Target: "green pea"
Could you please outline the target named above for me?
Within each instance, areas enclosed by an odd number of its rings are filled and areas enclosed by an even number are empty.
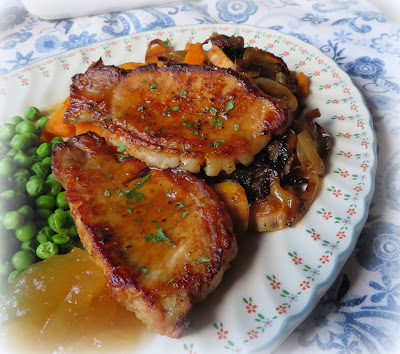
[[[55,147],[53,146],[57,143],[59,143],[63,142],[63,139],[61,137],[56,137],[51,140],[51,145],[53,149]]]
[[[14,116],[10,119],[10,123],[16,126],[17,125],[24,120],[23,119],[23,118],[19,116]]]
[[[15,234],[16,238],[20,241],[24,241],[32,239],[36,234],[37,233],[37,229],[36,225],[32,222],[26,224],[20,228],[16,230]]]
[[[49,241],[39,245],[36,250],[36,254],[39,258],[44,259],[48,258],[59,253],[59,247],[55,244],[50,241]]]
[[[6,155],[8,151],[8,149],[4,144],[0,142],[0,156],[2,156],[2,157]]]
[[[72,216],[71,212],[70,210],[66,210],[65,213],[65,214],[67,217],[67,224],[69,225],[73,225],[75,226],[73,217]]]
[[[41,162],[37,162],[33,164],[31,168],[32,172],[33,172],[40,177],[45,178],[49,175],[50,171],[50,166],[45,165]]]
[[[36,239],[40,244],[45,243],[51,240],[51,239],[54,234],[53,230],[48,226],[44,226],[38,234],[37,233]]]
[[[47,157],[43,158],[42,162],[44,165],[51,166],[52,164],[52,158],[50,157]]]
[[[6,202],[9,207],[10,208],[14,208],[18,207],[22,204],[26,203],[26,198],[25,194],[17,191],[12,190],[8,190],[1,193],[0,194],[0,198]]]
[[[38,159],[38,162],[40,160],[38,156],[37,157],[36,152],[37,148],[33,147],[30,148],[26,151],[27,155],[31,156],[33,160],[34,159],[36,155],[36,159]]]
[[[14,136],[15,132],[15,126],[11,124],[9,124],[5,123],[7,124],[2,124],[0,127],[0,139],[4,141],[8,141],[9,140]]]
[[[50,195],[41,195],[35,200],[35,204],[37,208],[44,209],[54,209],[56,205],[56,200],[54,196]]]
[[[26,169],[19,169],[15,172],[14,177],[16,178],[21,177],[25,177],[23,178],[29,179],[30,175],[30,172]]]
[[[24,177],[17,177],[15,180],[15,190],[22,192],[25,192],[26,190],[26,184],[28,180]]]
[[[49,118],[44,116],[45,117],[41,117],[37,122],[37,125],[41,128],[42,128],[46,125],[49,120]]]
[[[10,284],[14,283],[19,274],[23,271],[21,270],[16,270],[12,272],[11,272],[8,277],[8,283]]]
[[[38,175],[35,174],[31,176],[30,175],[29,180],[40,180],[44,182],[45,181],[43,177],[38,176]]]
[[[51,195],[56,196],[61,192],[62,188],[61,184],[59,182],[52,180],[47,180],[46,182],[45,180],[46,192],[46,193]]]
[[[17,251],[13,256],[11,260],[12,265],[13,265],[16,270],[23,270],[29,267],[29,266],[35,262],[35,256],[32,252],[26,251]]]
[[[14,173],[16,166],[15,167],[15,162],[11,158],[7,156],[0,160],[0,175],[5,176],[12,175],[10,174]]]
[[[62,216],[55,213],[54,213],[50,215],[48,219],[48,224],[53,231],[60,233],[60,229],[65,225],[66,221],[67,220],[65,216]]]
[[[39,109],[33,106],[31,106],[27,108],[24,113],[24,118],[30,121],[35,121],[38,117],[39,119],[40,113]]]
[[[45,220],[47,221],[49,217],[52,213],[52,211],[48,209],[43,209],[44,208],[40,209],[36,209],[35,212],[36,216],[41,220]]]
[[[29,121],[23,120],[25,121],[22,121],[16,125],[15,130],[18,134],[21,134],[34,133],[36,128],[35,124]]]
[[[22,150],[24,150],[30,147],[31,146],[31,142],[30,137],[25,134],[18,134],[14,135],[10,142],[10,146],[15,149]]]
[[[25,222],[29,222],[33,220],[35,213],[32,207],[28,205],[23,205],[16,211],[24,217]]]
[[[69,209],[69,206],[67,202],[66,201],[65,196],[65,192],[61,192],[57,195],[56,199],[56,203],[58,208],[66,210]]]
[[[21,151],[20,151],[14,156],[14,160],[16,164],[16,165],[22,168],[29,168],[32,164],[32,158]]]
[[[73,238],[78,236],[78,234],[77,229],[75,225],[73,225],[69,227],[68,232],[68,236],[73,237]]]
[[[5,262],[0,262],[0,275],[8,275],[13,269],[11,263],[7,261],[3,261]]]
[[[43,143],[37,148],[36,152],[39,157],[43,158],[47,157],[51,157],[52,151],[51,144],[47,143]]]
[[[54,180],[55,178],[54,179],[54,174],[52,173],[50,173],[47,178],[47,180]]]
[[[67,243],[70,239],[71,238],[67,235],[63,234],[56,234],[52,237],[52,241],[56,244],[59,245]]]
[[[33,253],[33,255],[36,251],[37,245],[38,247],[38,242],[34,239],[31,239],[21,242],[21,250],[24,251],[29,251]]]
[[[27,183],[26,184],[26,189],[29,195],[33,197],[35,197],[40,195],[44,192],[45,188],[44,180],[41,178],[32,178],[34,179],[29,179]]]
[[[15,158],[14,157],[18,152],[18,150],[16,149],[11,149],[6,153],[6,157],[7,156],[11,158]]]
[[[11,230],[16,230],[23,226],[24,222],[24,220],[23,216],[16,211],[8,211],[4,216],[3,221],[3,225],[6,229]]]
[[[37,135],[33,133],[25,133],[27,134],[23,134],[30,142],[30,146],[34,146],[37,147],[39,145],[40,141],[38,135]]]

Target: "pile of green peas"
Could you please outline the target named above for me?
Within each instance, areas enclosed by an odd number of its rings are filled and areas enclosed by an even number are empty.
[[[39,139],[41,130],[48,121],[48,117],[41,117],[40,111],[35,107],[31,106],[24,111],[24,118],[17,116],[12,117],[9,123],[0,125],[0,243],[8,246],[0,248],[0,276],[12,283],[20,273],[34,263],[57,254],[64,254],[69,252],[76,246],[81,246],[76,228],[61,184],[54,180],[51,168],[51,160],[52,150],[55,144],[64,141],[59,137],[53,138],[50,143],[40,143]]]

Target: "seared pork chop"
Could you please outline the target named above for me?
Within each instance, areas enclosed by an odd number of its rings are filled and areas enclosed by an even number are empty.
[[[189,326],[188,315],[194,303],[204,299],[220,282],[224,272],[236,255],[237,247],[230,217],[215,192],[202,181],[184,171],[155,169],[132,157],[113,153],[105,140],[94,133],[89,132],[56,145],[53,152],[53,174],[66,190],[66,197],[79,232],[83,245],[103,269],[108,281],[112,297],[134,313],[155,332],[172,337],[179,337]]]
[[[291,113],[288,107],[262,92],[251,78],[228,69],[184,64],[171,64],[160,67],[151,64],[132,70],[126,70],[112,66],[102,66],[101,60],[83,73],[73,77],[70,98],[71,105],[64,116],[64,122],[69,123],[89,121],[106,129],[109,133],[110,142],[114,144],[121,142],[125,144],[127,152],[150,165],[164,169],[177,167],[192,172],[199,172],[202,166],[208,176],[215,176],[222,170],[231,173],[238,162],[248,166],[252,161],[254,156],[268,143],[272,134],[283,132],[291,122]]]

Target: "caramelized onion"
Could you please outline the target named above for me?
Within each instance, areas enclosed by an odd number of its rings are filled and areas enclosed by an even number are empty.
[[[267,94],[277,99],[285,102],[293,112],[297,110],[298,102],[296,98],[290,90],[286,87],[273,80],[268,78],[259,77],[254,80],[260,88]]]

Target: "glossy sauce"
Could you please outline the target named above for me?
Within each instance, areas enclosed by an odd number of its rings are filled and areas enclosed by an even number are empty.
[[[0,329],[1,349],[7,348],[7,352],[19,352],[24,351],[45,353],[92,352],[131,352],[138,342],[146,337],[148,330],[133,314],[111,299],[107,291],[105,279],[101,270],[89,257],[85,251],[77,248],[67,255],[56,256],[36,264],[20,275],[15,284],[11,286],[6,296],[1,299],[0,308]]]

